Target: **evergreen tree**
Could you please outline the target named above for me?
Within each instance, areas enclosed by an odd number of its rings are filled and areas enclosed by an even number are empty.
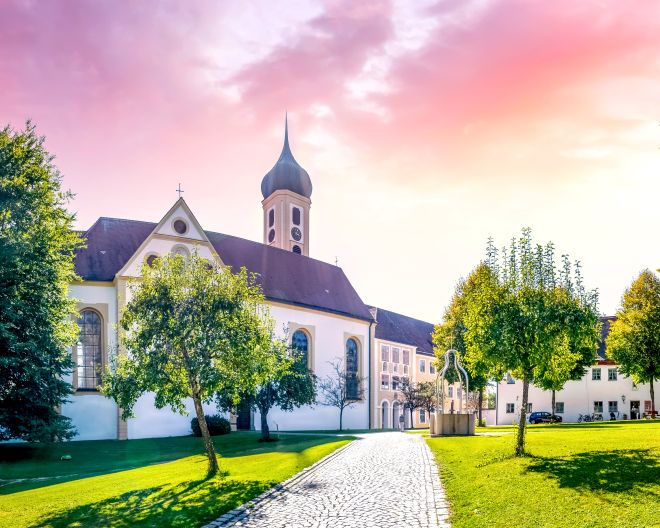
[[[59,409],[71,392],[71,385],[63,379],[73,368],[71,348],[75,343],[78,329],[74,317],[76,302],[68,298],[68,285],[76,279],[73,262],[76,249],[81,246],[81,239],[72,229],[74,216],[65,209],[72,194],[61,190],[61,175],[44,146],[44,138],[37,135],[34,125],[28,122],[24,131],[17,132],[7,127],[0,131],[0,440],[51,441],[71,438],[75,433],[69,419],[59,414]]]

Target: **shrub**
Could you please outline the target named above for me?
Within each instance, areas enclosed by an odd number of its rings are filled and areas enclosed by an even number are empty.
[[[206,422],[211,436],[227,434],[230,433],[231,429],[230,422],[225,418],[219,415],[205,415]],[[191,420],[191,427],[193,436],[200,437],[201,433],[197,417],[196,417]]]

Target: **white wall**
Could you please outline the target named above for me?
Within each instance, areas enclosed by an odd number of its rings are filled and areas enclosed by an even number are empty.
[[[339,357],[343,362],[346,335],[357,338],[360,343],[360,359],[363,378],[369,375],[368,357],[369,337],[369,323],[332,315],[321,312],[279,305],[269,304],[271,315],[275,320],[278,333],[282,336],[290,323],[314,328],[313,356],[314,372],[320,379],[332,374],[332,369],[328,362]],[[269,412],[268,422],[271,429],[289,430],[324,429],[337,429],[339,425],[339,411],[335,408],[317,404],[286,412],[276,409]],[[343,428],[361,429],[368,428],[368,409],[369,381],[367,377],[364,383],[364,399],[350,408],[344,411]],[[255,412],[254,421],[255,429],[260,430],[260,415]],[[317,397],[322,398],[320,392]]]
[[[648,384],[641,385],[634,389],[631,379],[624,376],[619,372],[616,381],[608,381],[608,368],[616,368],[616,365],[597,365],[592,368],[601,368],[601,381],[592,380],[591,367],[581,380],[567,382],[563,390],[556,392],[555,401],[564,403],[564,412],[560,414],[565,422],[576,422],[579,414],[592,414],[594,410],[593,401],[603,401],[603,419],[607,421],[610,417],[608,407],[608,401],[617,401],[618,409],[617,419],[622,419],[625,413],[629,420],[631,401],[640,401],[640,411],[644,413],[644,400],[650,400],[650,389]],[[520,410],[520,403],[522,399],[522,382],[517,380],[513,384],[509,384],[504,380],[498,384],[497,415],[498,425],[510,424],[517,420]],[[551,412],[551,392],[540,389],[534,386],[530,386],[529,393],[529,401],[532,405],[532,411],[544,411]],[[515,413],[506,413],[506,403],[514,403]]]
[[[183,436],[192,434],[190,425],[191,421],[196,415],[192,398],[186,401],[187,416],[175,413],[168,407],[161,409],[155,407],[153,393],[147,393],[139,398],[134,409],[135,416],[127,421],[128,439],[173,436]],[[221,414],[226,415],[218,412],[214,404],[203,405],[205,415]]]
[[[96,393],[78,393],[69,397],[70,401],[62,406],[62,414],[70,418],[78,431],[75,440],[117,439],[117,425],[118,415],[117,406],[114,401]],[[109,356],[114,353],[116,345],[116,335],[115,326],[117,318],[116,287],[110,286],[71,285],[69,289],[69,296],[84,304],[108,304],[108,320],[104,320],[105,325],[104,334],[108,339],[104,350]],[[64,377],[66,382],[72,383],[72,375]]]

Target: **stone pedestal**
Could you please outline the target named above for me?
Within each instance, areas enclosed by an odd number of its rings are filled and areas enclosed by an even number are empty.
[[[448,414],[434,413],[431,422],[431,436],[454,436],[475,435],[475,415],[471,413],[458,413]]]

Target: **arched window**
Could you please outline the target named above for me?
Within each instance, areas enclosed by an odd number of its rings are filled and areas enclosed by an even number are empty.
[[[292,349],[296,350],[301,356],[301,360],[304,364],[308,365],[309,357],[309,339],[307,333],[301,330],[294,331],[292,338]]]
[[[358,399],[359,395],[358,364],[359,350],[357,341],[350,337],[346,342],[346,390],[348,399]]]
[[[301,254],[302,252],[300,246],[296,245],[294,245],[292,249],[293,252],[297,254]]]
[[[275,218],[275,211],[274,209],[270,209],[268,213],[268,227],[273,227]]]
[[[77,322],[80,330],[75,357],[78,390],[96,390],[100,382],[100,377],[102,366],[102,320],[100,316],[96,311],[87,309],[81,312]]]

